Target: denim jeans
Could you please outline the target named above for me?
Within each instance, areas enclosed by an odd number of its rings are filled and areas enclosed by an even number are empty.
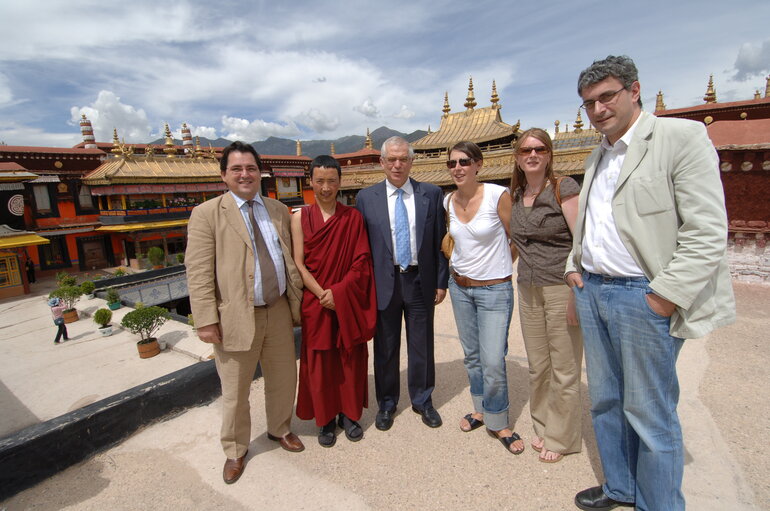
[[[684,499],[681,489],[683,469],[683,444],[681,428],[676,410],[679,397],[679,387],[675,363],[684,340],[669,335],[669,319],[656,314],[647,304],[646,295],[651,292],[647,278],[613,278],[583,272],[584,289],[575,288],[577,305],[583,334],[593,424],[606,481],[602,488],[608,496],[621,502],[635,502],[637,511],[673,511],[684,510]]]
[[[486,427],[495,432],[509,427],[508,409],[509,405],[505,356],[508,348],[508,332],[513,309],[513,288],[511,282],[479,287],[461,287],[450,276],[449,289],[456,323],[461,343],[465,354],[464,363],[468,375],[473,403],[475,412],[483,414]]]

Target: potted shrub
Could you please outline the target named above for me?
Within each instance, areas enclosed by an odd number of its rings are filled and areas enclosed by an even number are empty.
[[[102,336],[107,336],[111,335],[112,331],[112,326],[110,322],[112,318],[112,311],[107,308],[100,308],[94,313],[93,320],[95,323],[99,325],[99,330]]]
[[[147,257],[153,266],[154,269],[162,268],[165,261],[165,253],[162,247],[154,246],[149,249],[147,253]]]
[[[61,299],[65,309],[63,312],[63,316],[66,324],[77,321],[79,317],[74,305],[82,294],[80,286],[75,285],[62,285],[50,293],[49,298],[57,297]]]
[[[184,264],[184,253],[177,253],[175,256],[177,263],[181,265],[182,264]]]
[[[140,358],[149,358],[158,354],[160,350],[157,340],[153,335],[170,317],[170,313],[164,308],[157,306],[149,306],[134,310],[126,314],[121,321],[121,325],[131,332],[140,337],[137,346]]]
[[[86,298],[91,299],[95,298],[94,297],[95,285],[93,281],[85,281],[80,285],[82,294],[86,295]]]
[[[106,295],[106,299],[109,309],[114,310],[119,309],[121,305],[119,292],[113,288],[108,288]]]

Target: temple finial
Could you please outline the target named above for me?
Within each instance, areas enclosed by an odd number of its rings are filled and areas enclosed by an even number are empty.
[[[754,95],[753,99],[756,100],[761,99],[761,95],[759,89],[756,89]]]
[[[185,122],[184,124],[183,122],[181,130],[183,146],[183,151],[185,155],[192,156],[193,143],[192,138],[191,131]]]
[[[554,122],[555,130],[555,134],[558,134],[559,132],[559,128],[560,122],[559,120],[555,120]]]
[[[492,85],[492,90],[491,101],[493,108],[500,109],[502,105],[499,105],[499,97],[496,88],[496,83],[494,79]]]
[[[203,152],[200,145],[200,141],[199,136],[195,136],[195,142],[194,157],[199,160],[203,157]]]
[[[93,130],[90,120],[87,119],[85,114],[82,113],[80,123],[81,131],[82,137],[83,135],[84,148],[89,149],[97,148],[94,137]]]
[[[296,156],[301,156],[302,154],[302,145],[300,140],[297,140],[296,143]]]
[[[716,91],[714,87],[713,80],[713,74],[710,76],[706,93],[703,98],[704,102],[709,103],[717,103]]]
[[[333,155],[335,154],[335,146],[334,142],[331,142],[330,147],[330,154]]]
[[[165,147],[163,151],[167,156],[168,158],[172,158],[176,155],[176,150],[170,130],[168,123],[165,123]]]
[[[370,133],[369,128],[367,128],[366,133],[366,135],[364,147],[366,149],[372,149],[373,147],[373,142]]]
[[[770,96],[770,75],[768,75],[766,79],[766,86],[764,96],[765,98],[769,98]]]
[[[447,117],[451,109],[448,100],[448,92],[445,92],[444,103],[442,111],[443,111],[443,116],[441,117]]]
[[[110,152],[116,155],[120,154],[122,153],[116,127],[113,130],[113,142],[112,140],[113,146]]]
[[[468,92],[468,95],[464,104],[468,111],[472,111],[477,104],[475,100],[473,88],[472,76],[471,78],[470,76]]]
[[[580,132],[582,131],[583,123],[580,109],[578,109],[577,113],[577,117],[575,123],[573,124],[574,130],[574,132]]]
[[[661,89],[658,93],[657,92],[655,111],[657,112],[666,110],[666,106],[664,102],[664,97]]]

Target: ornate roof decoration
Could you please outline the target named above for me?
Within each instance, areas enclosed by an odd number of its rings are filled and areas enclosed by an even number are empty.
[[[496,88],[496,84],[495,80],[493,80],[492,87],[492,93],[490,101],[491,101],[493,108],[497,108],[497,109],[501,108],[501,105],[499,105],[499,97]]]
[[[301,142],[302,141],[298,140],[296,142],[296,156],[301,156],[302,154],[302,147]]]
[[[88,149],[92,149],[97,148],[95,141],[93,130],[90,120],[87,119],[85,114],[81,115],[80,125],[84,143],[84,148]]]
[[[768,75],[766,79],[766,85],[764,97],[766,98],[770,98],[770,75]]]
[[[334,142],[331,142],[330,147],[330,154],[333,155],[335,154],[335,147]]]
[[[113,130],[113,140],[112,142],[113,146],[111,150],[112,153],[117,155],[122,153],[119,140],[118,137],[117,130],[115,127]]]
[[[189,128],[185,122],[182,125],[181,131],[183,143],[183,148],[186,155],[192,156],[193,143],[192,138],[191,132]]]
[[[577,117],[575,122],[573,126],[574,126],[574,133],[578,133],[582,131],[583,123],[580,109],[578,109],[577,113]]]
[[[448,92],[445,92],[444,104],[442,109],[443,113],[442,117],[446,117],[449,113],[451,111],[448,99]]]
[[[555,131],[554,129],[556,135],[557,134],[559,133],[559,128],[560,122],[559,120],[555,120],[554,123]]]
[[[466,101],[463,105],[468,109],[466,110],[472,111],[477,104],[475,100],[473,88],[472,76],[471,78],[470,76],[468,92],[468,96],[466,97]]]
[[[195,140],[194,159],[201,160],[204,156],[204,154],[201,148],[200,143],[199,136],[195,136]]]
[[[365,141],[364,145],[364,149],[372,149],[373,147],[373,142],[370,133],[369,128],[367,128]]]
[[[661,89],[657,94],[656,101],[655,111],[662,111],[666,109],[666,106],[664,102],[664,97]]]
[[[156,158],[143,156],[136,156],[130,159],[124,158],[110,158],[83,178],[83,183],[90,186],[128,184],[166,184],[208,182],[216,182],[221,181],[219,166],[217,159],[203,159],[199,160],[188,158]]]
[[[716,91],[714,87],[713,80],[713,74],[711,74],[709,80],[706,93],[703,98],[704,102],[709,103],[717,103]]]
[[[174,145],[173,139],[170,131],[168,123],[165,123],[165,147],[163,151],[167,156],[169,158],[173,158],[176,154],[176,149]]]
[[[756,100],[761,99],[761,95],[758,88],[755,91],[754,98],[752,98]]]

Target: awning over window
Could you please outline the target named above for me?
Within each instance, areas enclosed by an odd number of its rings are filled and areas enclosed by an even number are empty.
[[[49,244],[50,241],[35,234],[23,234],[14,236],[0,237],[0,249],[6,249],[27,246]]]
[[[97,228],[96,231],[107,232],[129,232],[159,229],[186,226],[189,220],[190,219],[182,219],[178,220],[168,221],[151,222],[111,225],[107,225]]]
[[[275,177],[304,177],[306,172],[302,169],[273,169],[273,173]]]

